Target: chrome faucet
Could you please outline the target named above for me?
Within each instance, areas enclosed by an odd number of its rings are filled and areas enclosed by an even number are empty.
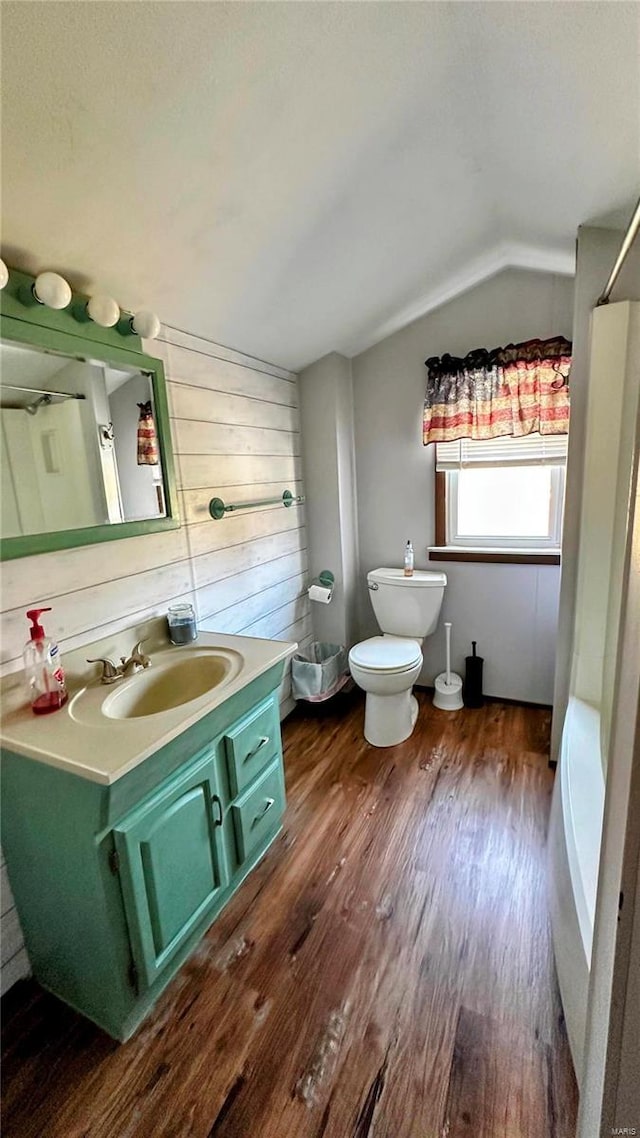
[[[138,642],[129,658],[121,657],[121,662],[117,666],[110,658],[99,658],[87,659],[87,663],[101,663],[103,667],[100,681],[104,684],[112,684],[123,678],[133,675],[139,670],[149,668],[151,660],[142,650],[142,642]]]

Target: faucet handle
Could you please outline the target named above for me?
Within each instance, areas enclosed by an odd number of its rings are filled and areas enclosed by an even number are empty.
[[[151,663],[150,658],[143,653],[141,647],[141,642],[138,642],[134,648],[129,658],[122,656],[120,665],[118,669],[119,675],[128,676],[135,674],[138,670],[148,668]]]
[[[136,643],[131,656],[131,659],[144,668],[150,667],[151,662],[150,657],[145,654],[142,649],[142,640]]]
[[[101,683],[111,683],[121,677],[121,671],[110,658],[92,658],[85,661],[89,663],[98,663],[102,664],[102,668]]]

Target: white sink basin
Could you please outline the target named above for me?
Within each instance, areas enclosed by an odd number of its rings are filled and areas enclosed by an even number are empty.
[[[229,683],[239,674],[244,662],[243,654],[228,648],[194,648],[173,648],[155,654],[149,668],[111,686],[95,684],[78,693],[71,702],[69,710],[72,717],[81,721],[129,720],[161,715],[174,709],[194,703],[209,693],[217,691]]]

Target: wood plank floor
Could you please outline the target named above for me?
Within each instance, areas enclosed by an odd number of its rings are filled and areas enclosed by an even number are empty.
[[[133,1039],[120,1046],[27,980],[5,997],[3,1138],[435,1138],[574,1138],[577,1095],[555,980],[545,900],[544,845],[552,778],[547,766],[549,715],[543,710],[493,703],[478,711],[435,712],[424,693],[414,737],[394,749],[373,749],[362,738],[363,705],[358,693],[329,708],[298,709],[283,728],[289,805],[282,835],[224,912]]]

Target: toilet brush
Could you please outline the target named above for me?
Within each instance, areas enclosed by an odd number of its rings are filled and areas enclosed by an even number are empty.
[[[451,671],[451,622],[445,622],[446,652],[446,671],[438,675],[434,682],[435,691],[433,701],[433,705],[437,708],[450,711],[458,710],[463,707],[462,690],[463,682],[461,676]]]

